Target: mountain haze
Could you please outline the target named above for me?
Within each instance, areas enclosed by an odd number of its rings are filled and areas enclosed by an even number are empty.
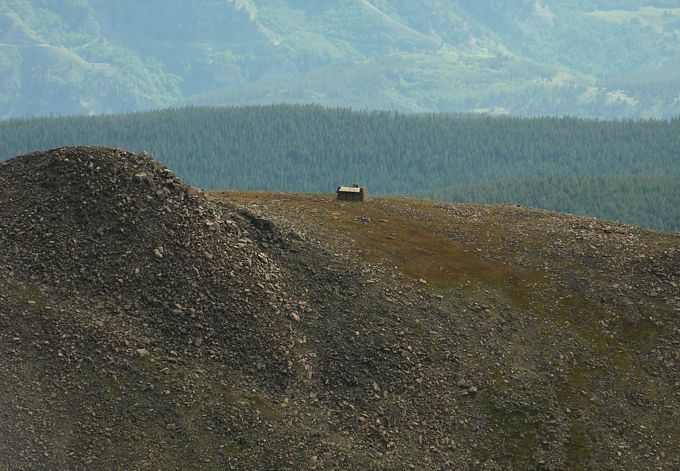
[[[296,102],[408,111],[481,111],[522,115],[570,114],[595,117],[666,117],[680,113],[680,9],[675,1],[585,0],[579,2],[466,0],[452,1],[348,0],[310,3],[294,0],[117,1],[93,0],[46,1],[6,0],[0,4],[0,117],[58,114],[99,114],[187,104],[238,104]]]

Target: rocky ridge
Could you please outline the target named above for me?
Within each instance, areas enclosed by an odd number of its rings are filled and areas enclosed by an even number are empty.
[[[251,385],[284,388],[285,378],[294,366],[287,345],[293,343],[290,324],[299,306],[287,288],[289,281],[272,256],[286,244],[272,223],[242,209],[208,200],[203,192],[180,182],[173,173],[150,158],[109,148],[63,148],[29,155],[5,162],[0,169],[2,177],[0,216],[4,226],[0,234],[3,297],[2,316],[4,340],[10,340],[12,367],[3,366],[5,419],[0,439],[4,441],[25,430],[21,417],[10,412],[24,399],[12,393],[25,387],[15,368],[28,359],[18,352],[27,347],[45,378],[59,377],[57,384],[41,386],[54,391],[83,388],[82,373],[85,369],[117,385],[126,374],[146,376],[150,371],[134,372],[141,360],[152,370],[165,364],[170,368],[195,366],[204,362],[217,363]],[[43,435],[38,440],[45,454],[23,461],[13,461],[18,450],[5,442],[0,462],[21,466],[55,468],[71,467],[69,460],[49,454],[57,445]],[[79,424],[83,431],[71,452],[79,458],[81,445],[90,464],[101,458],[95,452],[97,424]],[[68,400],[66,421],[83,413],[79,405]],[[88,394],[101,394],[99,383],[77,400],[107,401]],[[159,385],[148,377],[138,387],[154,391]],[[166,413],[171,417],[173,401],[168,401]],[[115,403],[103,409],[114,415]],[[174,419],[168,419],[168,430],[174,430]],[[92,405],[92,415],[105,413]]]
[[[181,183],[170,170],[161,166],[147,156],[100,148],[68,148],[30,155],[6,163],[2,168],[3,177],[11,183],[3,186],[2,220],[8,223],[2,233],[3,245],[11,248],[2,261],[10,276],[31,281],[38,291],[49,290],[51,295],[68,299],[75,292],[88,299],[94,298],[111,310],[111,316],[100,322],[103,335],[124,339],[121,349],[132,352],[143,336],[153,338],[159,330],[177,342],[175,350],[191,345],[201,352],[237,365],[251,362],[247,354],[266,356],[273,372],[281,368],[282,358],[273,349],[285,341],[269,337],[266,332],[285,331],[285,311],[291,311],[293,304],[287,297],[281,270],[264,252],[281,242],[272,224],[245,211],[212,202],[200,191]],[[132,312],[136,338],[114,332],[119,314],[128,323]],[[225,351],[220,340],[243,346],[249,353]],[[218,320],[224,327],[219,332],[209,330],[210,320]]]

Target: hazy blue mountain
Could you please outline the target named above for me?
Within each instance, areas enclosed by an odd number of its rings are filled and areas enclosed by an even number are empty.
[[[570,114],[597,117],[666,117],[680,113],[680,6],[676,0],[582,0],[566,2],[555,0],[420,0],[334,0],[314,2],[298,0],[60,0],[1,0],[0,5],[0,117],[80,113],[93,114],[138,110],[191,103],[216,105],[285,102],[300,102],[409,111],[480,111],[525,115]]]

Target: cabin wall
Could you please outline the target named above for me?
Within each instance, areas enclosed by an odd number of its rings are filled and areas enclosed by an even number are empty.
[[[363,201],[364,198],[362,193],[337,193],[337,198],[338,200],[347,201]]]

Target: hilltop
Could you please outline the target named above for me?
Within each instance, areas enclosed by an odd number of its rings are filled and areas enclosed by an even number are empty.
[[[555,0],[520,0],[510,3],[493,0],[421,0],[418,4],[395,0],[350,0],[307,3],[294,0],[180,1],[146,1],[120,0],[114,5],[102,0],[58,2],[4,0],[0,6],[0,118],[31,116],[118,113],[189,104],[230,105],[281,103],[313,103],[322,105],[423,112],[477,112],[528,116],[571,115],[605,118],[620,117],[668,117],[680,114],[680,89],[678,84],[680,11],[676,0],[582,0],[574,3]]]
[[[0,461],[10,468],[183,469],[549,469],[606,468],[673,469],[680,466],[678,421],[680,236],[592,219],[511,206],[479,206],[381,197],[359,204],[337,203],[331,195],[232,192],[208,193],[189,186],[149,156],[100,147],[58,148],[18,157],[0,164],[0,418]]]

